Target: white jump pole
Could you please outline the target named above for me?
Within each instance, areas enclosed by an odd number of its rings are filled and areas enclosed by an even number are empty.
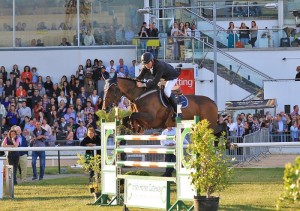
[[[0,160],[0,199],[4,198],[3,197],[3,160]]]

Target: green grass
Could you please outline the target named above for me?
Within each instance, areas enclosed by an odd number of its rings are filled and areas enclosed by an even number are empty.
[[[0,203],[0,210],[88,210],[112,210],[118,211],[122,210],[120,206],[114,207],[107,207],[89,206],[88,203],[92,203],[94,200],[93,196],[89,193],[88,186],[88,176],[84,174],[81,176],[56,179],[48,179],[41,181],[24,183],[15,187],[15,199],[3,199]],[[276,168],[272,169],[235,169],[233,180],[227,190],[220,193],[220,210],[225,211],[255,210],[270,211],[275,209],[275,203],[282,190],[283,186],[282,178],[283,174],[283,168]],[[171,198],[174,203],[176,194],[175,185],[172,188]],[[283,210],[297,210],[297,208],[290,205],[285,207]],[[53,173],[57,172],[57,168],[48,168],[47,173]],[[130,211],[143,210],[147,209],[134,208],[130,208]],[[75,169],[74,173],[81,173],[82,170]],[[71,169],[67,169],[67,173],[71,173]]]

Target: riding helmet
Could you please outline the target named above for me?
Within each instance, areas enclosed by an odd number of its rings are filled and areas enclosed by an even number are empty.
[[[145,52],[141,57],[142,66],[143,65],[148,64],[150,61],[154,59],[153,54],[148,52]]]

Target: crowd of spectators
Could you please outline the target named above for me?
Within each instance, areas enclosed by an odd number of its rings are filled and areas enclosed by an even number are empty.
[[[13,125],[20,125],[24,136],[30,138],[38,122],[41,123],[41,127],[46,130],[49,135],[45,144],[51,146],[57,144],[57,140],[64,140],[62,144],[71,145],[75,145],[74,140],[82,140],[86,135],[88,127],[92,127],[96,130],[96,119],[97,121],[96,111],[102,108],[103,88],[99,86],[100,94],[97,86],[99,80],[104,80],[111,79],[118,76],[124,76],[135,77],[135,60],[132,61],[132,66],[128,66],[124,64],[124,60],[121,57],[117,66],[112,59],[106,68],[101,60],[95,59],[93,62],[88,58],[85,65],[79,65],[77,70],[70,76],[63,75],[59,83],[53,83],[50,76],[41,75],[36,67],[25,66],[21,72],[17,64],[13,65],[12,71],[6,71],[5,67],[1,65],[0,72],[0,94],[1,98],[0,113],[2,116],[2,123],[1,134],[3,139]],[[119,105],[125,109],[129,102],[123,98]]]
[[[300,119],[299,110],[299,106],[295,104],[293,112],[289,114],[283,112],[283,111],[273,116],[268,112],[264,115],[247,113],[249,114],[239,113],[235,119],[229,114],[224,116],[220,116],[219,121],[220,123],[225,122],[227,126],[227,136],[232,137],[242,138],[246,135],[253,133],[260,130],[264,128],[268,130],[271,136],[270,142],[284,142],[299,141]]]

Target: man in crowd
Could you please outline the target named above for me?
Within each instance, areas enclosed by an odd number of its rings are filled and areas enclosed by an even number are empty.
[[[21,182],[26,182],[27,174],[27,161],[28,151],[20,151],[19,153],[20,157],[19,162],[19,166],[20,178]],[[28,147],[28,143],[26,139],[23,135],[20,127],[19,126],[15,126],[14,128],[17,134],[18,140],[19,138],[19,143],[20,143],[19,147]]]
[[[31,138],[30,145],[33,147],[45,147],[46,140],[47,140],[49,135],[48,132],[41,127],[41,123],[40,122],[36,122],[36,127],[33,131],[31,135],[32,135],[32,140]],[[45,171],[46,154],[45,151],[32,151],[32,162],[33,176],[32,180],[36,180],[38,179],[37,175],[36,162],[38,157],[39,157],[40,163],[40,171],[39,180],[43,180],[44,175]]]

